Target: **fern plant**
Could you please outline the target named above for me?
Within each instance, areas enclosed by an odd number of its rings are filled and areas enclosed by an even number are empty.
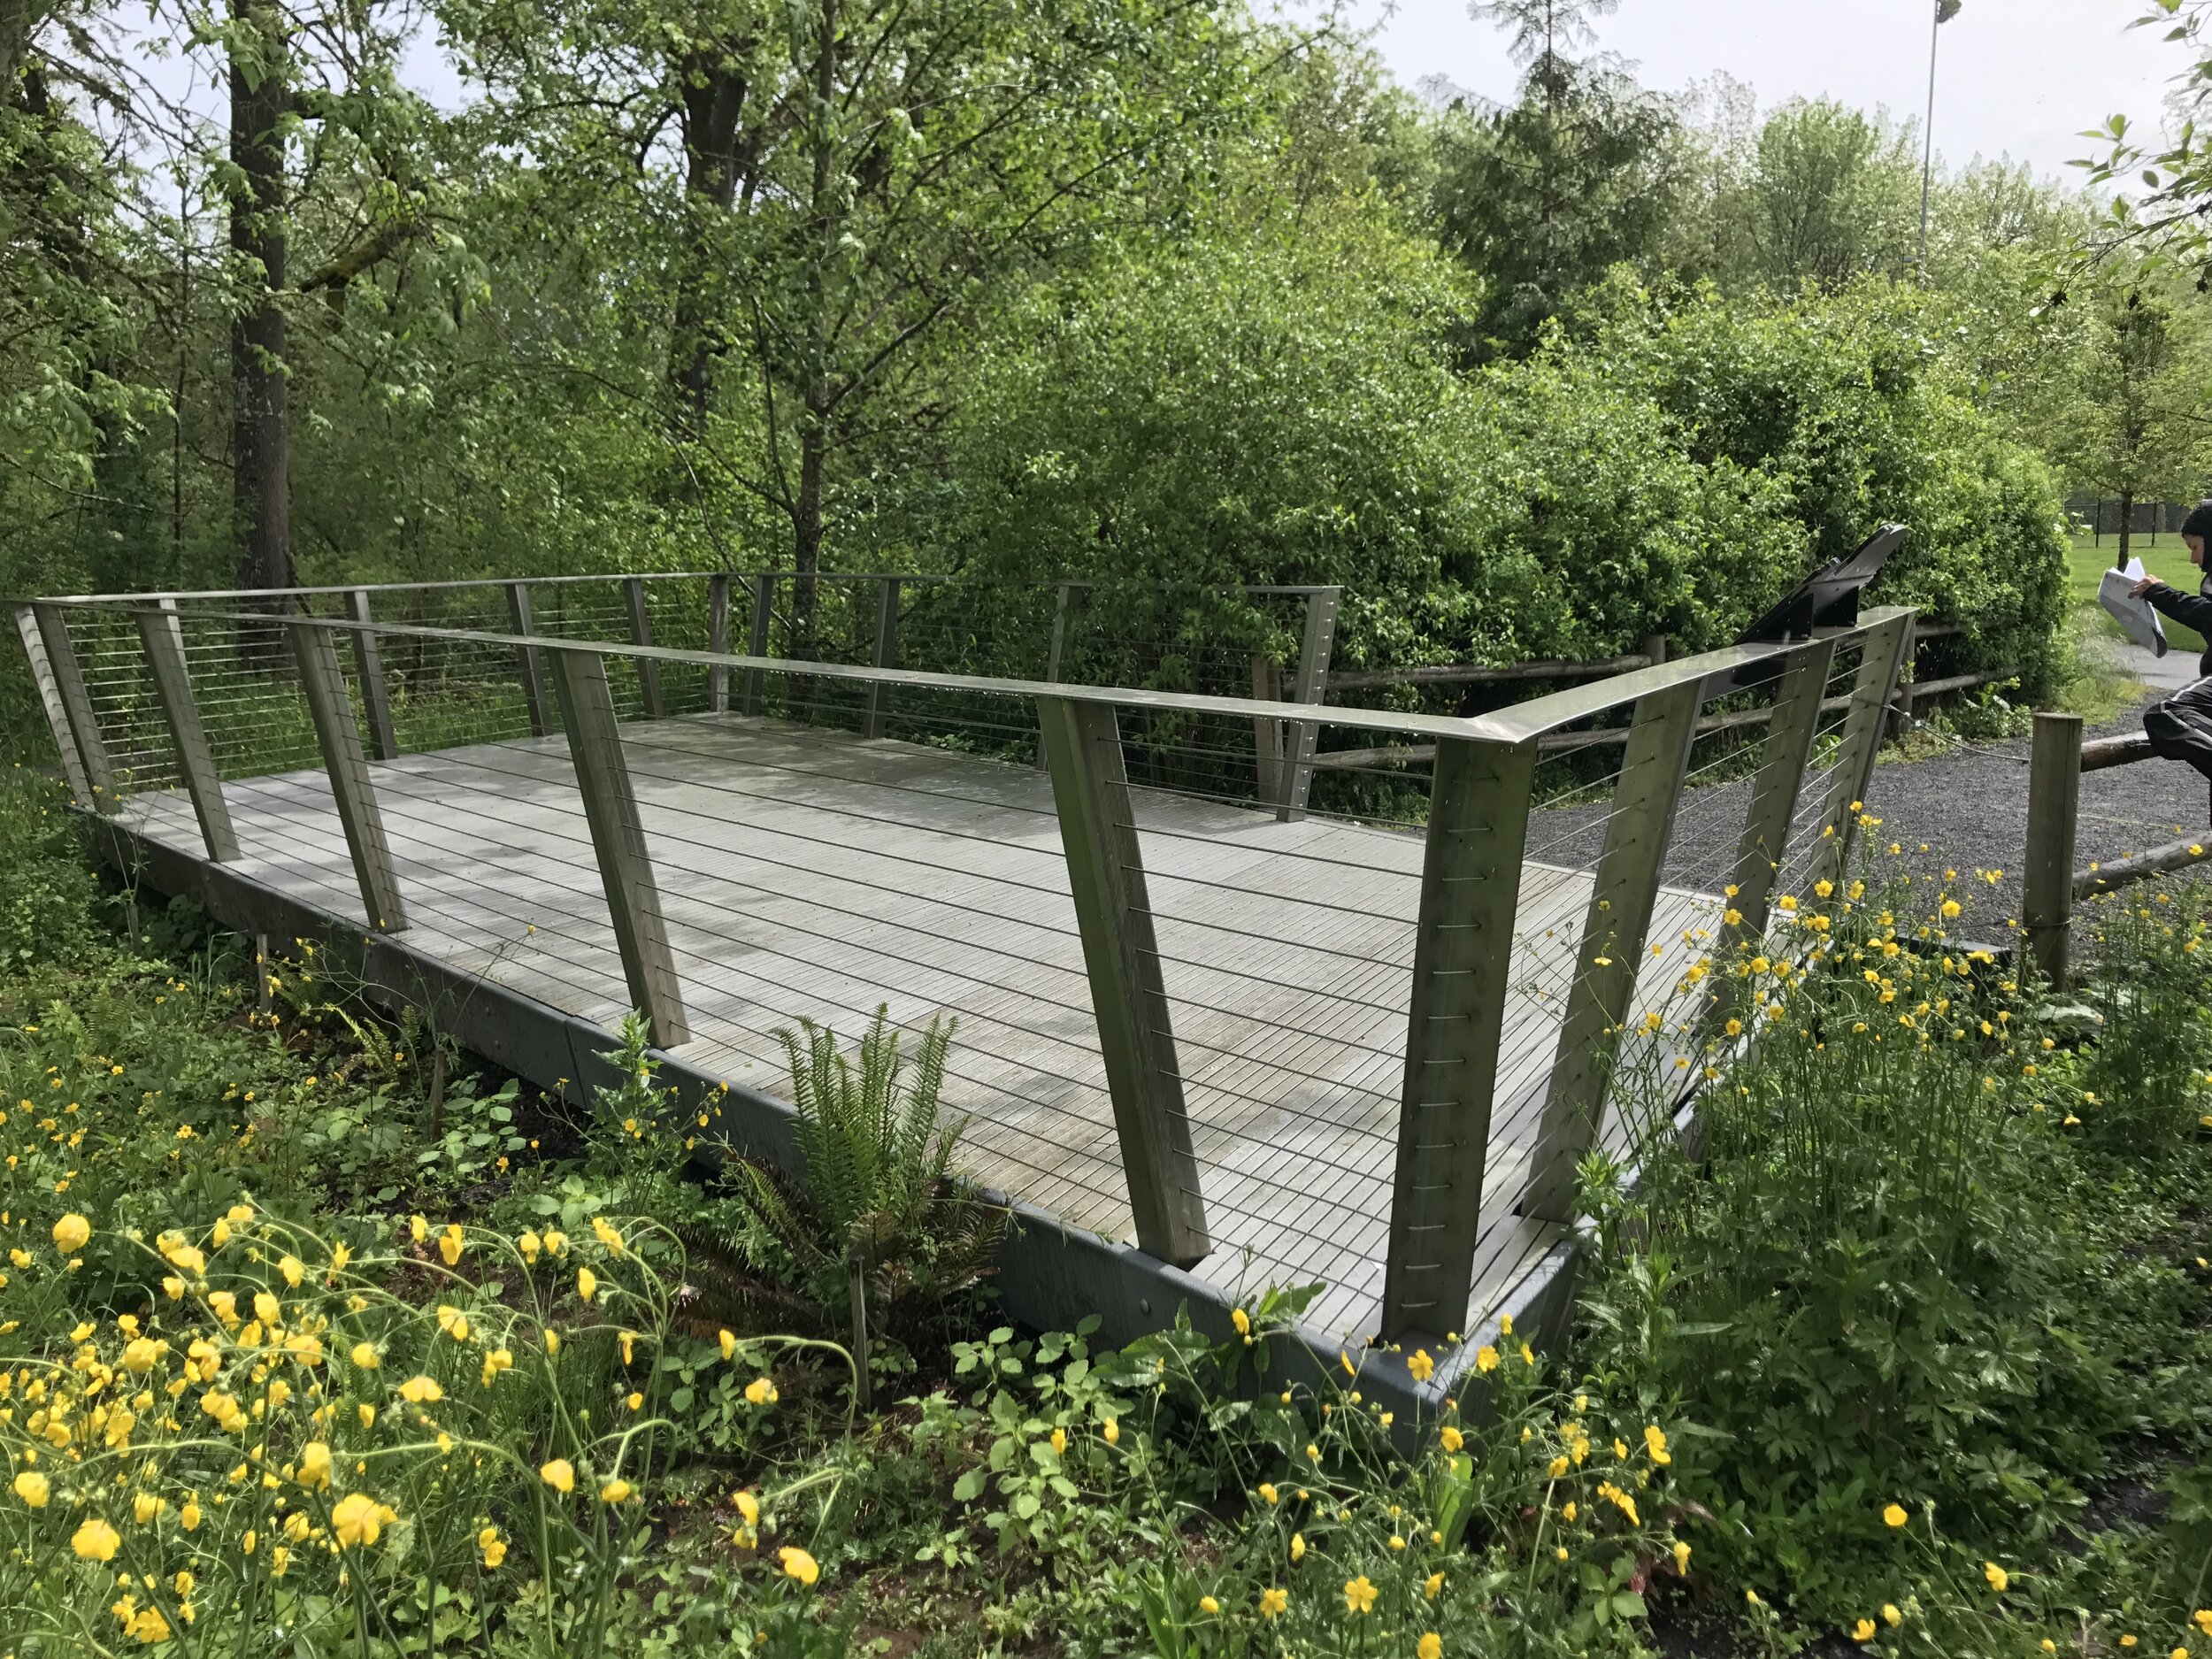
[[[967,1121],[942,1122],[939,1101],[954,1025],[933,1018],[910,1065],[885,1005],[879,1007],[854,1057],[841,1052],[834,1032],[802,1019],[800,1032],[779,1030],[790,1068],[804,1179],[798,1182],[758,1162],[747,1162],[740,1193],[749,1255],[761,1265],[780,1258],[793,1265],[803,1290],[831,1322],[849,1312],[861,1354],[870,1306],[880,1319],[901,1307],[933,1304],[974,1284],[986,1271],[1003,1233],[1007,1212],[984,1202],[951,1173],[952,1156]]]

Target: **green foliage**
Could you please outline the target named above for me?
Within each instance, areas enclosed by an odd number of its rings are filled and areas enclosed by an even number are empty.
[[[841,1317],[848,1305],[851,1274],[863,1275],[871,1309],[895,1311],[902,1302],[926,1309],[972,1286],[987,1268],[1005,1226],[1005,1211],[983,1202],[951,1172],[951,1160],[965,1123],[941,1120],[939,1098],[953,1026],[934,1018],[923,1034],[909,1079],[899,1033],[887,1023],[887,1006],[878,1010],[853,1059],[840,1052],[834,1032],[803,1020],[803,1033],[779,1032],[789,1061],[804,1179],[795,1182],[757,1160],[741,1164],[744,1240],[759,1265],[789,1263],[798,1283],[829,1318]]]
[[[2197,1128],[2212,1103],[2212,1013],[2204,998],[2207,895],[2201,885],[2154,883],[2096,895],[2082,907],[2090,958],[2083,988],[2088,1006],[2100,1019],[2097,1040],[2084,1051],[2078,1074],[2087,1099],[2077,1110],[2100,1141],[2119,1150],[2162,1147]]]

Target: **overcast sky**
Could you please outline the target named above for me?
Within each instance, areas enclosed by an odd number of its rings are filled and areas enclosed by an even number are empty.
[[[2066,163],[2093,147],[2076,134],[2120,111],[2155,129],[2168,76],[2185,65],[2180,49],[2162,43],[2157,30],[2126,27],[2146,7],[2141,0],[1965,0],[1962,12],[1941,29],[1934,128],[1938,152],[1957,165],[1978,155],[2028,161],[2042,175],[2073,177]],[[1885,105],[1897,118],[1919,117],[1926,102],[1931,0],[1623,0],[1617,14],[1600,22],[1601,45],[1633,61],[1645,85],[1673,90],[1719,70],[1752,85],[1763,108],[1793,96],[1827,96],[1868,110]],[[1510,96],[1517,76],[1500,30],[1470,18],[1465,0],[1400,0],[1373,42],[1397,76],[1409,86],[1433,73],[1492,97]],[[1379,0],[1368,0],[1367,22],[1383,16]]]

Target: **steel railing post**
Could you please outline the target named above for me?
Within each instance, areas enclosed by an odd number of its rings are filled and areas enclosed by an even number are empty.
[[[306,621],[289,621],[286,625],[358,885],[367,924],[374,931],[396,933],[408,925],[352,703],[333,639],[326,627]]]
[[[1689,680],[1638,701],[1608,830],[1584,922],[1545,1104],[1524,1214],[1560,1223],[1573,1220],[1578,1164],[1597,1135],[1622,1034],[1637,985],[1668,846],[1694,736],[1703,687]]]
[[[1327,588],[1310,594],[1296,675],[1289,691],[1289,701],[1317,706],[1324,703],[1335,627],[1341,603],[1342,588]],[[1284,737],[1284,791],[1277,816],[1280,821],[1294,821],[1304,818],[1313,775],[1312,763],[1320,723],[1312,721],[1286,721]]]
[[[668,1049],[688,1041],[690,1034],[636,797],[627,768],[603,660],[597,652],[555,650],[554,681],[632,1005],[648,1019],[655,1046]]]
[[[134,615],[147,662],[173,741],[180,774],[196,816],[210,859],[218,863],[237,862],[241,851],[193,690],[180,623],[174,600],[164,600],[157,608],[138,610]]]
[[[898,666],[898,617],[902,582],[895,575],[879,578],[879,590],[872,664],[881,670]],[[870,685],[864,735],[879,739],[887,734],[894,690],[887,682],[878,680]]]
[[[15,619],[43,713],[54,741],[64,775],[75,799],[81,806],[93,807],[95,799],[87,771],[79,751],[34,607],[25,604],[15,608]]]
[[[1837,760],[1832,770],[1821,834],[1823,843],[1811,860],[1810,880],[1840,880],[1847,871],[1860,811],[1888,725],[1889,710],[1902,667],[1903,649],[1917,613],[1909,608],[1863,626],[1861,657],[1844,723]]]
[[[654,643],[644,581],[641,577],[634,575],[623,579],[624,597],[632,644],[649,649]],[[664,714],[659,665],[655,660],[641,656],[635,659],[645,718],[660,719]]]
[[[107,749],[68,629],[65,607],[36,602],[32,607],[51,678],[95,810],[111,816],[120,810],[120,799]]]
[[[708,649],[711,654],[726,654],[729,651],[731,592],[731,574],[726,572],[710,574],[708,588]],[[708,710],[717,715],[727,713],[729,704],[729,672],[726,664],[710,665],[708,673]]]
[[[542,737],[550,733],[551,726],[541,649],[526,645],[517,647],[517,664],[532,735]],[[505,583],[512,632],[525,639],[536,636],[530,588],[526,581],[516,580]]]
[[[776,580],[774,572],[762,572],[754,576],[748,653],[755,658],[768,656]],[[757,717],[763,712],[764,672],[756,668],[746,671],[743,713]]]
[[[1211,1248],[1129,790],[1116,710],[1107,703],[1050,697],[1037,702],[1108,1087],[1139,1245],[1149,1254],[1179,1266],[1191,1267]]]
[[[371,626],[373,616],[370,592],[365,588],[351,590],[350,607],[354,619],[363,626],[353,632],[357,669],[367,724],[370,757],[381,763],[395,760],[399,755],[380,644]]]
[[[1450,739],[1440,741],[1433,776],[1418,914],[1383,1300],[1382,1336],[1392,1340],[1414,1330],[1440,1335],[1463,1328],[1472,1288],[1494,1092],[1512,960],[1512,947],[1536,752],[1533,741],[1510,746]]]
[[[2083,716],[2040,711],[2034,716],[2028,798],[2023,918],[2029,949],[2039,970],[2054,988],[2062,988],[2068,977],[2079,798]]]

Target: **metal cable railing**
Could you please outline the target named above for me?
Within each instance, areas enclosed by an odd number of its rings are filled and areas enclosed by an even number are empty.
[[[1837,640],[1745,647],[1648,667],[1465,720],[1270,696],[1279,657],[1304,676],[1334,595],[1269,590],[1239,598],[1271,632],[1178,662],[1170,642],[1086,644],[1074,596],[863,578],[818,581],[810,659],[684,642],[757,638],[741,586],[718,607],[712,579],[666,578],[654,587],[570,582],[544,602],[491,585],[388,591],[386,611],[418,603],[479,626],[360,618],[351,598],[309,616],[190,602],[37,602],[18,618],[65,760],[86,803],[139,835],[255,868],[322,912],[388,934],[604,1027],[634,1007],[687,1061],[772,1094],[781,1086],[777,1031],[806,1016],[849,1028],[887,1002],[898,1021],[958,1016],[946,1101],[971,1119],[964,1156],[987,1185],[1175,1263],[1330,1287],[1309,1317],[1329,1331],[1466,1329],[1573,1217],[1575,1163],[1593,1145],[1630,1156],[1645,1120],[1605,1110],[1624,1031],[1656,1033],[1633,1060],[1674,1076],[1701,1053],[1715,948],[1764,928],[1766,903],[1840,855],[1893,679],[1905,612],[1881,613]],[[985,666],[1061,651],[1025,675],[882,666],[868,603],[903,629],[899,649]],[[1425,749],[1418,764],[1395,759],[1291,781],[1325,737],[1331,750]],[[1732,935],[1713,874],[1743,879],[1750,847],[1770,847]],[[1086,684],[1068,675],[1087,660],[1194,688]],[[774,580],[764,580],[771,646],[785,640]]]

